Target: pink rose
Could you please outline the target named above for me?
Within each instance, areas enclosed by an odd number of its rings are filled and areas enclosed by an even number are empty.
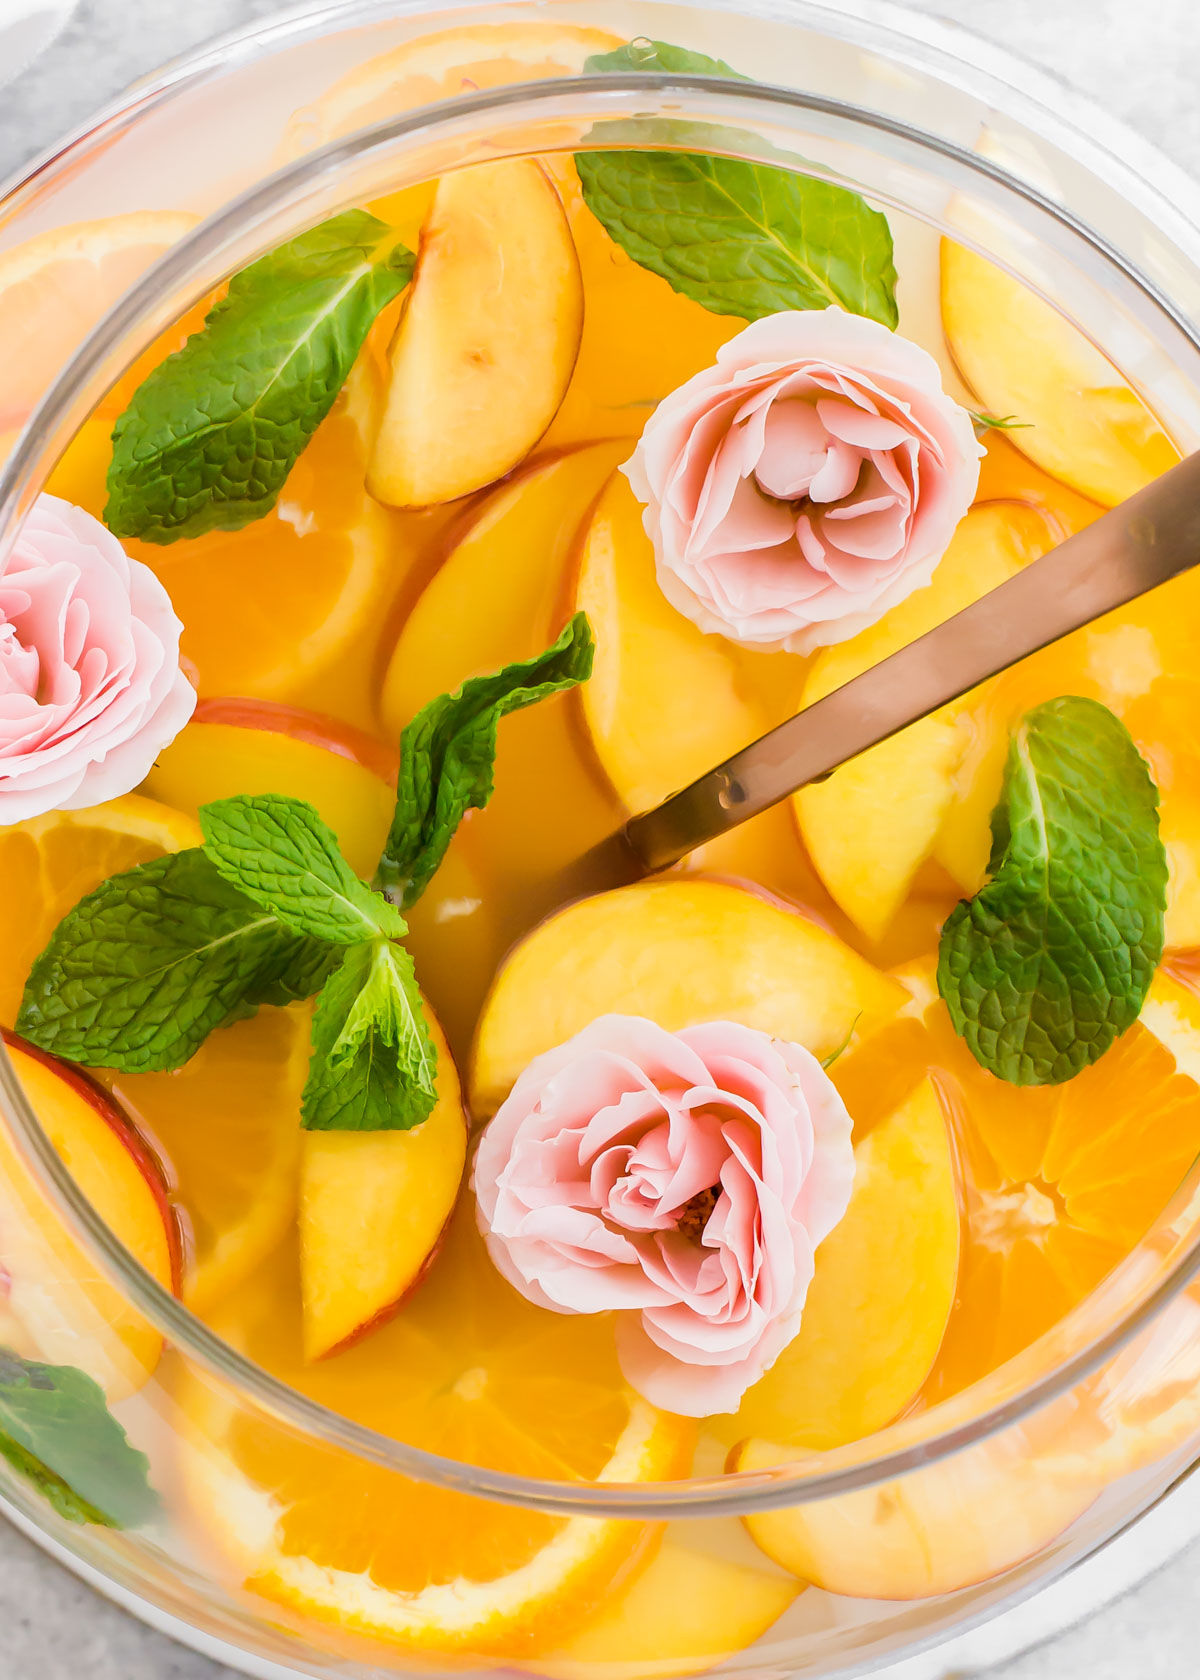
[[[627,1380],[654,1404],[685,1415],[703,1416],[731,1410],[797,1333],[813,1267],[813,1251],[845,1213],[854,1175],[850,1120],[832,1082],[809,1051],[733,1022],[711,1022],[671,1034],[644,1017],[604,1016],[527,1067],[481,1137],[472,1174],[479,1219],[495,1265],[529,1300],[568,1313],[625,1312],[617,1340]]]
[[[704,630],[750,646],[785,648],[799,654],[850,637],[920,587],[926,586],[977,489],[980,449],[970,416],[943,391],[938,365],[924,350],[872,320],[833,309],[775,314],[756,321],[719,349],[716,365],[697,374],[657,406],[625,471],[644,509],[644,524],[655,549],[659,585],[670,604]]]
[[[54,496],[42,495],[35,504],[6,559],[0,560],[0,824],[11,824],[51,810],[89,807],[130,791],[146,777],[159,751],[175,737],[191,715],[197,699],[179,664],[180,625],[164,587],[146,566],[128,557],[118,541],[90,514]]]

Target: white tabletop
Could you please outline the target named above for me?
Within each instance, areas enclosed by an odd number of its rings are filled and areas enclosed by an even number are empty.
[[[1184,166],[1200,176],[1200,105],[1195,78],[1200,52],[1200,13],[1194,0],[905,0],[913,9],[961,21],[1054,72],[1121,116]],[[73,24],[42,60],[0,95],[0,180],[135,77],[204,37],[276,11],[284,0],[83,0]],[[231,1672],[172,1644],[99,1599],[0,1520],[0,1680],[236,1680]],[[989,1672],[989,1680],[1180,1680],[1197,1672],[1200,1643],[1200,1549],[1191,1550],[1082,1626],[1015,1662]]]

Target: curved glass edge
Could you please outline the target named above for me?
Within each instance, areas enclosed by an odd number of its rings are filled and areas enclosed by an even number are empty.
[[[227,1381],[232,1381],[267,1412],[376,1463],[457,1491],[559,1513],[640,1517],[737,1514],[766,1510],[870,1487],[953,1454],[1018,1421],[1086,1377],[1130,1339],[1200,1271],[1200,1242],[1193,1240],[1166,1277],[1107,1333],[1090,1341],[1073,1359],[1011,1399],[926,1442],[856,1461],[851,1448],[824,1456],[835,1468],[803,1473],[790,1468],[683,1482],[607,1488],[513,1477],[428,1454],[362,1428],[308,1400],[237,1354],[151,1279],[100,1221],[63,1168],[4,1058],[0,1080],[18,1135],[18,1145],[50,1190],[50,1200],[136,1304],[180,1348]],[[209,261],[232,254],[238,230],[253,225],[260,247],[268,243],[257,213],[287,214],[340,163],[380,152],[403,138],[518,104],[538,107],[597,94],[601,108],[612,114],[621,95],[686,94],[728,116],[730,108],[766,105],[827,114],[897,135],[920,148],[938,151],[1006,196],[1015,191],[1029,207],[1079,238],[1168,318],[1194,352],[1200,347],[1185,321],[1117,253],[1037,192],[986,161],[878,115],[833,101],[703,78],[629,76],[582,78],[502,89],[400,119],[305,156],[207,221],[156,265],[91,336],[39,409],[39,422],[64,421],[80,407],[88,409],[128,331],[144,321],[161,291],[192,282]],[[32,429],[0,478],[0,503],[12,495],[37,453]],[[1086,1317],[1087,1301],[1070,1318]]]

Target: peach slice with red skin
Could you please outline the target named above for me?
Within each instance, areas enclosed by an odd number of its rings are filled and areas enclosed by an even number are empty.
[[[596,1017],[608,1013],[643,1015],[670,1031],[710,1020],[733,1020],[804,1046],[818,1056],[829,1056],[857,1030],[864,1033],[896,1012],[907,1001],[903,987],[877,970],[825,928],[768,895],[742,885],[694,876],[653,880],[584,899],[551,916],[518,945],[499,972],[477,1027],[470,1085],[474,1113],[488,1116],[502,1102],[521,1071],[537,1056],[569,1039]]]
[[[399,754],[351,724],[285,703],[250,697],[200,698],[191,722],[159,756],[145,784],[146,792],[162,802],[194,815],[207,802],[234,795],[275,793],[302,798],[312,804],[337,835],[342,851],[358,874],[370,879],[382,853],[394,807]]]
[[[307,1131],[302,1139],[299,1220],[304,1353],[310,1361],[344,1350],[387,1321],[397,1311],[433,1261],[454,1208],[466,1159],[467,1127],[456,1070],[440,1026],[426,1010],[438,1060],[436,1106],[426,1120],[412,1130],[368,1133]]]
[[[8,1288],[3,1308],[4,1336],[20,1350],[54,1363],[76,1364],[89,1372],[115,1401],[138,1389],[152,1374],[162,1350],[162,1335],[129,1303],[123,1291],[101,1274],[44,1195],[7,1129],[0,1129],[0,1260]],[[13,1069],[47,1137],[102,1221],[160,1285],[178,1294],[182,1272],[182,1243],[162,1166],[148,1144],[112,1098],[88,1076],[3,1029],[2,1035]]]
[[[583,289],[578,260],[563,206],[552,180],[536,159],[518,157],[442,175],[421,235],[418,262],[391,351],[391,376],[385,409],[367,474],[372,495],[397,507],[419,507],[451,501],[496,481],[522,460],[548,428],[568,387],[578,351],[583,319]]]

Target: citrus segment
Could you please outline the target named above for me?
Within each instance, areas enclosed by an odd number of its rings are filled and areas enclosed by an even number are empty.
[[[1176,1066],[1175,1056],[1147,1025],[1135,1024],[1096,1065],[1061,1086],[1016,1088],[983,1071],[953,1032],[941,1000],[933,1002],[925,1015],[926,1044],[909,1039],[898,1053],[932,1072],[956,1138],[963,1170],[965,1221],[958,1304],[924,1397],[931,1401],[956,1393],[1028,1346],[1080,1302],[1142,1237],[1175,1192],[1200,1149],[1200,1088]]]
[[[381,376],[372,356],[361,357],[344,389],[290,474],[274,510],[240,532],[217,532],[163,547],[127,539],[123,547],[159,575],[185,628],[180,646],[202,696],[242,695],[297,703],[372,730],[375,726],[373,686],[379,642],[393,601],[434,528],[425,515],[397,516],[375,503],[364,488],[367,443],[377,417]],[[105,477],[111,455],[111,420],[95,417],[86,422],[52,476],[48,488],[100,516],[106,501]]]
[[[5,936],[0,962],[0,1025],[14,1024],[29,969],[63,916],[106,878],[163,854],[199,844],[202,837],[194,819],[142,796],[132,795],[81,811],[57,811],[0,829],[0,877],[5,889]]]
[[[184,1067],[169,1072],[107,1076],[113,1095],[159,1145],[172,1168],[176,1199],[188,1226],[189,1248],[183,1294],[188,1305],[203,1316],[251,1274],[284,1237],[295,1217],[300,1136],[300,1096],[307,1070],[309,1010],[297,1005],[287,1010],[265,1008],[252,1018],[216,1031]]]
[[[191,1375],[179,1395],[191,1432],[184,1463],[187,1490],[206,1535],[252,1591],[346,1630],[410,1648],[505,1655],[561,1637],[604,1598],[619,1572],[632,1566],[655,1536],[642,1525],[598,1519],[566,1519],[442,1490],[301,1437]],[[304,1364],[294,1255],[288,1252],[213,1316],[212,1325],[228,1341],[306,1394],[361,1424],[442,1455],[514,1474],[581,1481],[660,1479],[685,1470],[692,1427],[653,1410],[622,1387],[617,1369],[611,1324],[597,1318],[550,1315],[520,1299],[490,1266],[469,1207],[454,1221],[439,1260],[400,1316],[349,1350],[314,1365]]]
[[[457,27],[423,35],[354,68],[296,116],[287,136],[288,154],[292,157],[347,133],[359,130],[411,109],[466,93],[516,82],[532,81],[581,72],[588,56],[609,51],[621,44],[621,38],[606,31],[563,23],[523,22]]]
[[[197,218],[185,212],[143,211],[51,229],[0,253],[0,366],[4,371],[4,388],[0,398],[0,432],[22,425],[63,365],[104,314],[153,262],[193,227]]]

